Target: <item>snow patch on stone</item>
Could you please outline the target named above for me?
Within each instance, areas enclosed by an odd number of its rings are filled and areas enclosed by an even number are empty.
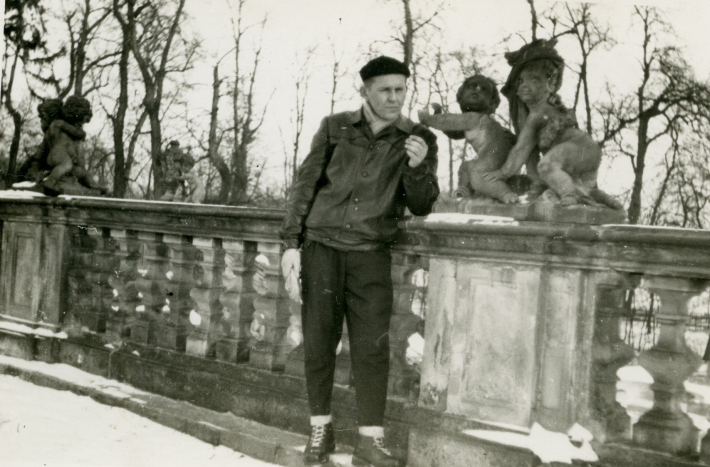
[[[56,333],[48,329],[39,327],[37,328],[32,328],[26,325],[10,322],[4,321],[0,321],[0,329],[24,334],[29,334],[44,337],[66,339],[67,337],[66,333],[62,332]]]
[[[44,194],[32,191],[16,190],[0,190],[0,199],[31,199],[41,197],[45,197]]]
[[[443,223],[466,224],[495,224],[518,225],[518,222],[509,217],[495,216],[473,214],[453,213],[435,213],[429,215],[425,218],[425,222],[432,223]]]
[[[589,443],[593,437],[589,431],[577,424],[574,425],[568,434],[548,431],[535,422],[530,430],[529,436],[519,433],[484,430],[465,430],[463,434],[506,445],[530,450],[541,459],[542,463],[550,463],[555,462],[571,464],[573,460],[579,460],[587,462],[598,462],[598,457]],[[582,442],[580,448],[573,445],[570,439]]]
[[[149,393],[139,390],[127,384],[97,376],[83,371],[67,364],[50,364],[38,361],[31,361],[10,357],[0,355],[0,365],[6,365],[40,373],[73,383],[80,386],[97,390],[108,395],[119,397],[123,399],[135,396],[148,396]]]

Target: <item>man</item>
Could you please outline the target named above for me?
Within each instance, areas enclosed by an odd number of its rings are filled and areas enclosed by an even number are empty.
[[[282,268],[289,293],[297,298],[299,276],[301,281],[306,380],[312,429],[304,460],[306,464],[324,463],[335,449],[335,443],[330,408],[337,347],[341,337],[344,317],[348,325],[355,388],[359,437],[352,464],[391,467],[400,465],[384,446],[383,422],[386,400],[389,359],[388,334],[392,309],[391,261],[388,247],[394,240],[406,206],[414,215],[428,215],[438,195],[436,137],[429,130],[401,115],[407,88],[408,68],[396,59],[382,56],[371,61],[361,69],[363,106],[360,110],[332,115],[323,120],[291,191],[281,235],[285,245]]]

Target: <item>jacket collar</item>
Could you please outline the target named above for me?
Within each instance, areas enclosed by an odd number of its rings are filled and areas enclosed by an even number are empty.
[[[394,127],[408,134],[412,133],[414,127],[414,123],[409,118],[402,114],[401,113],[399,117],[393,124]],[[364,122],[363,112],[364,112],[363,108],[357,109],[359,110],[349,112],[348,118],[349,124],[355,125],[361,122]]]

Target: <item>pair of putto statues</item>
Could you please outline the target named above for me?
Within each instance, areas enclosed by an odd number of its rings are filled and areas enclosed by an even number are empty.
[[[597,187],[597,177],[602,155],[601,149],[591,136],[579,128],[573,111],[565,107],[558,93],[562,83],[564,61],[555,49],[555,41],[536,40],[517,51],[504,54],[512,69],[501,92],[509,101],[510,116],[516,135],[504,128],[493,115],[501,101],[494,81],[482,75],[477,75],[467,78],[458,90],[456,98],[462,114],[442,114],[440,105],[434,104],[434,115],[423,109],[419,114],[420,123],[440,130],[453,139],[465,139],[477,153],[477,158],[462,163],[459,172],[459,186],[453,195],[457,197],[489,197],[506,204],[519,203],[519,195],[525,193],[530,201],[544,194],[544,198],[565,205],[585,204],[623,210],[623,205]],[[526,176],[520,175],[522,166],[526,166]]]

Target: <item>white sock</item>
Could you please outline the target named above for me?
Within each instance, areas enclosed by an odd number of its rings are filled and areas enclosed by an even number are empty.
[[[332,422],[332,417],[329,413],[329,415],[315,416],[311,416],[310,418],[310,422],[311,426],[316,426],[325,425]]]
[[[382,426],[363,426],[358,429],[360,435],[369,437],[378,438],[384,438],[384,430]]]

